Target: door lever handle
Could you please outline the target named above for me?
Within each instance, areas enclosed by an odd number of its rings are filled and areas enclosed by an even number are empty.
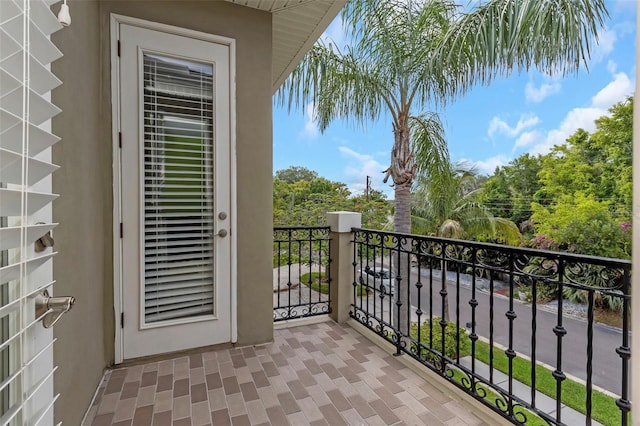
[[[42,317],[42,321],[44,328],[49,328],[56,324],[59,321],[63,314],[69,311],[75,303],[75,298],[70,296],[60,297],[50,297],[48,291],[46,290],[35,296],[35,314],[36,318]]]

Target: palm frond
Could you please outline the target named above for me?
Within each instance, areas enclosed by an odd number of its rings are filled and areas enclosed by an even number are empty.
[[[463,196],[453,210],[450,216],[461,223],[464,228],[465,236],[472,239],[476,239],[481,236],[493,236],[495,233],[495,227],[494,218],[486,208],[476,201]]]
[[[303,110],[312,103],[320,130],[324,131],[335,118],[363,126],[378,119],[384,110],[392,116],[395,139],[387,179],[390,175],[396,185],[396,224],[403,229],[411,222],[407,190],[418,171],[415,211],[434,218],[457,221],[467,234],[482,222],[479,209],[472,217],[474,182],[473,173],[456,171],[450,163],[442,125],[436,114],[415,115],[414,111],[433,107],[453,99],[478,83],[488,84],[495,77],[533,68],[549,74],[574,72],[587,63],[592,45],[607,15],[603,0],[487,0],[468,13],[459,13],[456,4],[451,0],[349,0],[341,16],[350,39],[345,48],[319,41],[308,53],[278,91],[276,102]],[[454,219],[455,210],[468,216]],[[469,208],[462,211],[460,203],[466,203]]]
[[[488,84],[497,76],[506,76],[515,71],[529,70],[534,67],[543,73],[564,75],[577,72],[581,66],[587,66],[592,42],[597,42],[597,34],[608,14],[603,0],[490,0],[468,13],[460,15],[450,27],[438,49],[432,56],[430,72],[452,80],[450,96],[463,93],[477,83]]]
[[[453,164],[449,163],[448,166],[426,173],[421,173],[418,177],[413,195],[414,199],[414,214],[411,221],[416,221],[416,216],[421,218],[419,225],[416,229],[420,229],[422,234],[435,233],[440,236],[459,238],[481,239],[488,238],[515,245],[520,239],[520,232],[514,223],[506,219],[494,217],[482,203],[479,197],[481,193],[477,185],[477,176],[474,170],[461,163]]]
[[[414,155],[418,173],[425,175],[435,175],[447,173],[450,168],[450,161],[447,143],[445,135],[444,127],[437,113],[433,112],[429,112],[415,116],[411,116],[409,120],[413,153]]]
[[[342,19],[349,38],[346,48],[341,49],[332,43],[318,41],[278,91],[276,98],[278,104],[303,110],[311,102],[317,112],[319,128],[323,129],[334,119],[339,118],[359,124],[378,119],[381,111],[385,108],[397,124],[401,111],[406,117],[415,108],[440,103],[449,89],[442,89],[450,82],[428,72],[430,59],[449,27],[455,6],[453,2],[446,0],[409,2],[397,0],[352,0],[343,8]]]
[[[356,57],[352,48],[348,47],[343,52],[333,45],[318,42],[307,54],[278,91],[276,101],[281,105],[287,105],[290,109],[295,108],[303,110],[307,104],[313,104],[319,129],[323,132],[334,119],[342,118],[357,124],[362,124],[378,118],[382,109],[393,110],[395,105],[394,100],[388,97],[384,82],[385,78],[378,73],[382,70],[361,61]]]
[[[521,242],[522,237],[521,233],[518,227],[514,222],[506,218],[494,217],[495,225],[495,237],[498,241],[503,242],[510,245],[517,245]]]
[[[419,215],[411,215],[411,233],[419,235],[427,235],[431,233],[433,228],[432,221],[428,218],[423,217]]]
[[[448,219],[443,222],[438,231],[439,236],[458,239],[462,238],[464,230],[460,223],[452,219]]]

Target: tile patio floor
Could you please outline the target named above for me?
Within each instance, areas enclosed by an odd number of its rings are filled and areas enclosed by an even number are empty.
[[[445,395],[433,384],[429,383],[349,326],[328,322],[274,330],[274,343],[250,347],[226,349],[113,370],[106,373],[94,403],[88,414],[85,425],[195,425],[341,425],[453,425],[462,426],[485,425],[468,407]]]

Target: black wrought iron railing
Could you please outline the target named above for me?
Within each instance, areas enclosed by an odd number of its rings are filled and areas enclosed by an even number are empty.
[[[354,229],[354,289],[351,316],[396,346],[396,353],[411,356],[514,423],[560,424],[629,424],[630,412],[630,283],[631,263],[627,261],[456,240]],[[600,315],[618,323],[613,326],[597,323],[595,318]],[[564,404],[573,405],[575,410],[567,409]]]
[[[331,247],[329,227],[275,227],[274,232],[274,275],[273,279],[274,291],[274,321],[279,321],[331,313],[331,305],[330,294],[331,280],[329,264],[331,260]]]

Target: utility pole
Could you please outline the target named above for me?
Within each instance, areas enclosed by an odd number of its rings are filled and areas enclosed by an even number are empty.
[[[370,192],[371,178],[370,176],[366,176],[366,188],[365,192],[367,203],[370,199]]]

